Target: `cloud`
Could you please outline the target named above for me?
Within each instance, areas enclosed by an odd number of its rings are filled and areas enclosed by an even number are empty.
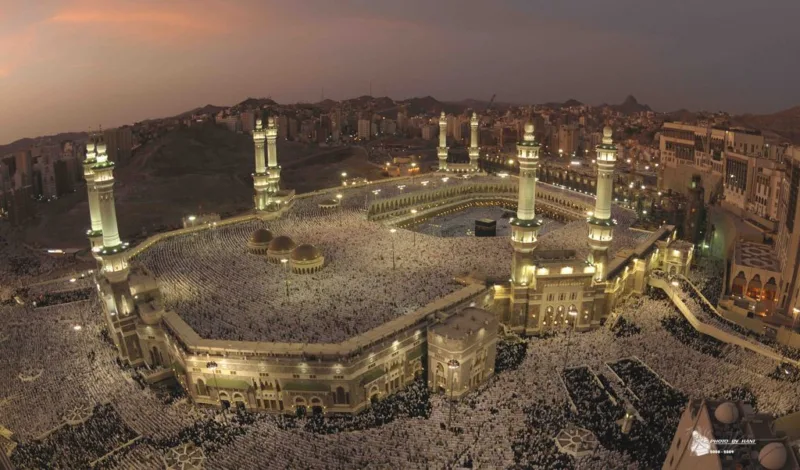
[[[58,11],[46,20],[46,24],[78,29],[82,34],[109,37],[121,37],[132,38],[142,41],[162,41],[166,39],[190,39],[228,33],[233,25],[232,19],[238,12],[237,8],[221,8],[222,4],[215,2],[209,2],[199,9],[196,4],[184,2],[155,2],[116,3],[112,5],[107,2],[81,1],[69,5]]]

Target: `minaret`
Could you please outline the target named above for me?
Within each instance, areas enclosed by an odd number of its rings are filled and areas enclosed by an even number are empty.
[[[87,233],[93,251],[97,251],[101,249],[103,245],[102,232],[102,224],[100,210],[99,197],[94,185],[95,176],[92,168],[96,163],[96,147],[95,136],[90,133],[86,148],[86,154],[83,163],[83,174],[86,182],[90,219],[90,227]]]
[[[272,199],[280,189],[280,172],[281,168],[278,164],[277,155],[277,148],[276,144],[277,138],[277,126],[274,118],[269,116],[266,130],[267,150],[268,165],[267,169],[268,179],[268,186],[267,191]],[[273,199],[269,201],[272,203]]]
[[[479,121],[477,115],[474,111],[470,122],[471,134],[469,154],[470,167],[473,172],[478,170],[479,155],[478,132]]]
[[[263,127],[262,120],[258,119],[256,122],[256,126],[253,132],[253,137],[255,148],[255,173],[253,174],[254,182],[254,202],[256,210],[266,210],[268,203],[268,177],[266,168],[265,153],[265,147],[266,133]]]
[[[529,121],[524,128],[525,133],[522,141],[518,143],[518,159],[520,167],[518,195],[518,205],[516,217],[510,223],[512,231],[511,236],[512,246],[514,250],[512,266],[512,288],[520,286],[527,286],[533,282],[534,267],[533,254],[538,242],[538,232],[542,223],[535,215],[536,184],[540,145],[535,141],[533,124]]]
[[[603,131],[603,138],[602,143],[596,147],[597,174],[597,189],[595,210],[588,219],[589,227],[588,243],[591,249],[591,261],[595,267],[595,281],[601,281],[605,280],[608,264],[608,251],[613,238],[613,227],[616,223],[611,217],[611,204],[613,180],[613,176],[616,160],[617,149],[612,140],[612,131],[610,127],[605,127]]]
[[[439,161],[439,170],[443,171],[447,171],[447,164],[448,148],[446,142],[447,119],[444,111],[442,111],[439,120],[439,126],[440,130],[439,137],[439,146],[437,150],[438,157]]]
[[[101,218],[103,246],[98,255],[101,262],[104,275],[112,282],[119,282],[127,279],[128,269],[127,256],[124,252],[128,244],[121,241],[118,229],[113,188],[115,180],[113,175],[114,163],[108,160],[105,143],[101,134],[97,142],[96,149],[97,153],[96,162],[92,167],[94,175],[94,187],[98,197],[99,212]]]

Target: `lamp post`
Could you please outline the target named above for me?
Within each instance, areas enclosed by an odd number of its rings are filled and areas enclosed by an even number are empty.
[[[412,223],[414,225],[416,225],[416,215],[418,211],[415,209],[411,209],[411,211],[410,211],[413,216]],[[416,230],[412,230],[413,234],[413,245],[411,246],[415,246],[416,236]]]
[[[341,174],[342,180],[342,185],[345,186],[346,186],[346,180],[347,174],[346,172],[342,172]]]
[[[395,227],[390,229],[392,244],[392,267],[393,271],[396,267],[395,262],[395,235],[396,231]]]
[[[341,211],[341,201],[343,197],[344,196],[340,193],[336,195],[336,198],[338,202],[339,206],[339,210]]]
[[[285,280],[285,291],[287,299],[287,302],[289,299],[289,293],[288,272],[288,259],[282,257],[281,262],[284,266]]]
[[[219,390],[217,385],[216,372],[217,367],[218,369],[218,365],[215,361],[211,361],[206,364],[207,369],[211,370],[214,380],[214,387],[217,392],[217,398],[219,402],[220,406],[223,410],[223,419],[226,425],[227,424],[227,420],[224,407],[222,405],[219,394]]]
[[[450,430],[452,421],[453,405],[453,397],[455,385],[454,384],[454,378],[455,372],[460,366],[459,361],[455,359],[451,359],[448,363],[448,368],[450,372],[450,407],[448,421],[448,430]]]
[[[412,173],[412,185],[414,184],[416,172],[417,163],[413,162],[411,163]]]
[[[566,369],[567,365],[569,350],[571,342],[571,334],[574,329],[577,322],[577,317],[578,313],[575,309],[571,308],[568,313],[569,316],[573,317],[573,322],[572,327],[568,331],[568,339],[566,349],[565,348],[564,364],[563,368]]]

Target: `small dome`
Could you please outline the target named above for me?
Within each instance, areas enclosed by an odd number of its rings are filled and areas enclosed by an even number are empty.
[[[440,117],[442,118],[446,117],[445,112],[443,111],[441,111]]]
[[[282,235],[275,238],[269,243],[268,250],[274,252],[285,252],[292,251],[296,246],[295,242],[289,237],[284,235]]]
[[[525,133],[533,133],[534,131],[534,127],[533,123],[529,121],[525,124],[524,129]]]
[[[261,120],[260,118],[256,120],[256,126],[257,128],[261,128],[263,124],[262,123],[262,118]]]
[[[714,416],[716,420],[724,424],[732,424],[738,421],[739,417],[739,411],[737,407],[734,403],[730,402],[725,402],[718,406],[714,412]]]
[[[612,137],[612,131],[611,127],[607,126],[603,128],[603,136],[608,138]]]
[[[270,243],[274,238],[273,234],[268,229],[261,228],[254,231],[251,236],[250,241],[251,244],[264,245]]]
[[[759,463],[762,467],[768,470],[780,470],[786,464],[787,456],[786,448],[782,443],[776,442],[772,442],[763,447],[759,453],[759,458],[758,456]]]
[[[268,127],[274,127],[275,125],[275,121],[273,117],[269,117],[268,120]]]
[[[318,258],[321,256],[321,252],[314,246],[310,244],[301,244],[294,249],[292,253],[291,258],[295,261],[310,261]]]

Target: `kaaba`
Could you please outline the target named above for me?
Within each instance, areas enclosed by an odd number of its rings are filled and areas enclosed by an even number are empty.
[[[496,221],[491,219],[476,219],[475,222],[475,237],[492,237],[496,236]]]

